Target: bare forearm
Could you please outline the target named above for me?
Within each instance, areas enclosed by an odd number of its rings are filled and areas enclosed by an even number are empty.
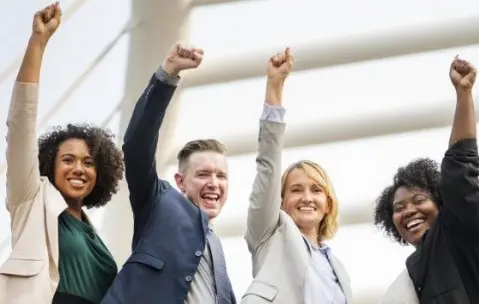
[[[266,103],[267,103],[273,106],[282,106],[283,92],[284,82],[282,81],[268,79],[266,87],[266,94],[265,99]]]
[[[449,145],[450,147],[459,141],[465,139],[469,139],[476,138],[476,121],[475,108],[471,90],[457,90],[457,100],[454,118]]]
[[[16,79],[17,82],[28,83],[34,83],[39,84],[40,76],[42,61],[47,42],[43,39],[32,34],[28,43],[23,60]]]

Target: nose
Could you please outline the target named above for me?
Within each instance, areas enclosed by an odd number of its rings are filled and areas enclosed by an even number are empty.
[[[85,168],[82,162],[76,162],[76,163],[73,169],[73,174],[80,175],[84,174],[85,170]]]
[[[407,219],[413,216],[417,213],[417,209],[411,204],[408,204],[403,212],[403,218],[406,219]]]
[[[313,199],[312,193],[309,191],[305,191],[303,194],[303,201],[306,202],[311,202],[315,201]]]
[[[217,188],[219,185],[219,181],[216,175],[212,175],[211,178],[210,178],[208,183],[208,187],[213,188]]]

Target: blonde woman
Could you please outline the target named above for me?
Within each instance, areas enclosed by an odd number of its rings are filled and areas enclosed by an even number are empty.
[[[318,165],[309,161],[300,161],[290,166],[281,177],[281,165],[285,126],[283,121],[284,113],[282,106],[282,91],[285,79],[291,70],[293,62],[290,50],[285,51],[272,57],[268,64],[268,76],[266,101],[260,123],[259,140],[259,150],[257,158],[257,173],[250,198],[247,226],[246,239],[253,261],[253,281],[242,299],[243,304],[262,303],[295,304],[307,303],[336,304],[352,303],[350,282],[344,267],[332,254],[324,240],[334,237],[338,224],[338,203],[331,183],[325,171]]]

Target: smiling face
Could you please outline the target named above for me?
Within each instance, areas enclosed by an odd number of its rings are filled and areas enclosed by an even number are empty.
[[[393,222],[400,235],[410,244],[417,246],[420,242],[425,232],[433,225],[438,214],[439,210],[435,203],[431,199],[429,194],[418,189],[412,189],[402,186],[396,190],[393,201]]]
[[[208,216],[210,220],[218,216],[227,198],[228,192],[228,166],[226,156],[220,153],[212,151],[196,152],[190,155],[185,168],[174,176],[178,187],[185,195],[188,199],[203,210]]]
[[[319,226],[324,217],[329,211],[329,207],[328,198],[322,185],[321,185],[315,180],[309,177],[307,173],[303,169],[295,168],[288,175],[285,185],[282,206],[286,213],[288,213],[299,228],[306,229],[310,229]]]
[[[56,187],[64,197],[67,202],[77,202],[82,200],[91,193],[96,183],[97,174],[94,161],[84,140],[72,138],[67,140],[60,144],[55,158],[54,181]]]

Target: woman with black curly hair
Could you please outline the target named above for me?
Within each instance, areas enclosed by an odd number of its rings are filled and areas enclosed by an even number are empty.
[[[450,77],[457,94],[457,100],[454,120],[449,143],[449,148],[446,152],[439,171],[439,165],[431,159],[418,159],[399,169],[393,179],[393,184],[385,189],[377,200],[375,210],[375,224],[385,230],[386,234],[401,244],[412,244],[416,251],[407,258],[405,270],[388,289],[383,299],[383,304],[411,304],[415,303],[460,304],[479,303],[479,161],[476,138],[476,118],[472,94],[472,89],[476,76],[476,70],[471,64],[456,57],[451,65]]]
[[[38,99],[38,88],[42,58],[48,41],[61,23],[61,10],[59,4],[55,3],[36,13],[33,19],[33,30],[14,87],[7,122],[8,127],[7,140],[7,193],[6,206],[11,218],[12,252],[0,269],[0,304],[50,303],[59,304],[63,303],[74,304],[99,303],[117,274],[117,266],[112,256],[97,234],[82,208],[91,208],[105,205],[117,190],[119,180],[123,177],[123,164],[121,151],[115,146],[112,135],[104,130],[87,125],[69,125],[64,128],[56,128],[36,140],[36,131]]]

